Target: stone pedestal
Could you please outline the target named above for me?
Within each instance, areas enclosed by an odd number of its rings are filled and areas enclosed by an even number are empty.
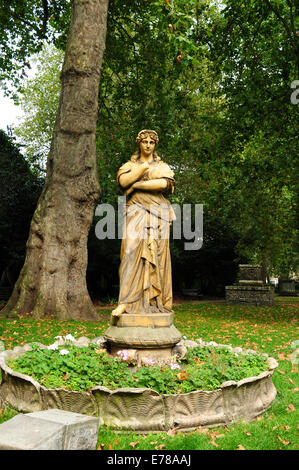
[[[104,339],[108,342],[112,355],[116,355],[120,350],[124,349],[133,350],[136,354],[137,363],[140,363],[143,358],[153,359],[154,361],[166,362],[171,358],[172,352],[172,348],[181,340],[182,336],[173,324],[173,312],[159,313],[147,314],[131,314],[125,313],[120,316],[115,324],[110,326],[104,333]]]
[[[238,305],[243,304],[265,306],[270,306],[274,304],[274,287],[263,284],[261,273],[261,265],[239,265],[240,279],[237,285],[225,287],[225,291],[226,303],[229,305]]]
[[[225,286],[226,302],[229,305],[237,305],[244,304],[266,306],[270,306],[274,304],[274,290],[272,286],[245,286],[240,285],[236,286]]]

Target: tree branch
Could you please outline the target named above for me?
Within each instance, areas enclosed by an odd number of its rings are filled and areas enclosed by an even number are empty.
[[[290,0],[286,0],[288,5],[289,5],[290,11],[290,13],[291,25],[295,40],[296,40],[297,36],[296,33],[296,29],[294,19],[293,10],[292,6],[293,8],[292,2]]]
[[[291,30],[288,23],[281,15],[277,8],[272,4],[270,0],[266,0],[266,3],[283,25],[294,47],[294,51],[295,61],[296,62],[298,67],[299,67],[299,58],[298,60],[299,52],[299,46],[295,29],[293,18],[293,14],[291,2],[287,0],[287,2],[290,7],[291,25]]]
[[[47,30],[47,25],[49,17],[48,2],[47,0],[42,0],[43,12],[43,18],[42,29],[43,35],[45,38]]]
[[[281,16],[278,10],[274,6],[271,2],[270,0],[266,0],[266,2],[269,7],[274,13],[277,17],[282,23],[283,24],[286,31],[290,36],[291,34],[291,32],[288,24],[285,19]]]
[[[13,10],[10,10],[10,14],[13,19],[22,23],[27,26],[28,26],[35,31],[36,31],[37,34],[40,35],[40,30],[35,24],[28,21],[23,18],[19,17]]]

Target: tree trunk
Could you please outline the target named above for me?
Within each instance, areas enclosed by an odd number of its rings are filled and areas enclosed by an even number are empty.
[[[1,313],[20,314],[30,312],[37,318],[53,314],[60,320],[73,319],[89,320],[98,319],[89,295],[86,283],[87,253],[87,238],[93,215],[95,203],[99,196],[99,188],[96,154],[96,128],[98,109],[98,92],[102,60],[105,43],[108,0],[73,0],[71,20],[64,62],[61,75],[61,95],[47,165],[47,174],[45,184],[32,220],[27,246],[25,262],[10,299]]]

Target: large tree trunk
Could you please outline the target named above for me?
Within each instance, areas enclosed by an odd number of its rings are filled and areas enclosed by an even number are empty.
[[[38,318],[53,314],[59,319],[97,319],[96,312],[88,294],[86,283],[87,253],[87,238],[93,215],[95,202],[99,196],[99,187],[96,156],[96,128],[98,108],[98,94],[101,66],[105,43],[108,0],[73,0],[71,21],[65,57],[61,75],[62,86],[59,106],[47,166],[47,175],[44,187],[31,223],[25,262],[10,299],[1,313],[20,314],[31,312]]]

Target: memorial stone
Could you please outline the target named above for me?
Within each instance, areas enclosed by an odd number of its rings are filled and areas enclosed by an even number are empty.
[[[225,286],[225,293],[226,303],[229,305],[237,305],[244,304],[262,306],[270,306],[274,304],[274,289],[272,286],[264,284],[262,279],[261,266],[259,265],[239,265],[239,270],[240,278],[237,285],[229,286]]]

